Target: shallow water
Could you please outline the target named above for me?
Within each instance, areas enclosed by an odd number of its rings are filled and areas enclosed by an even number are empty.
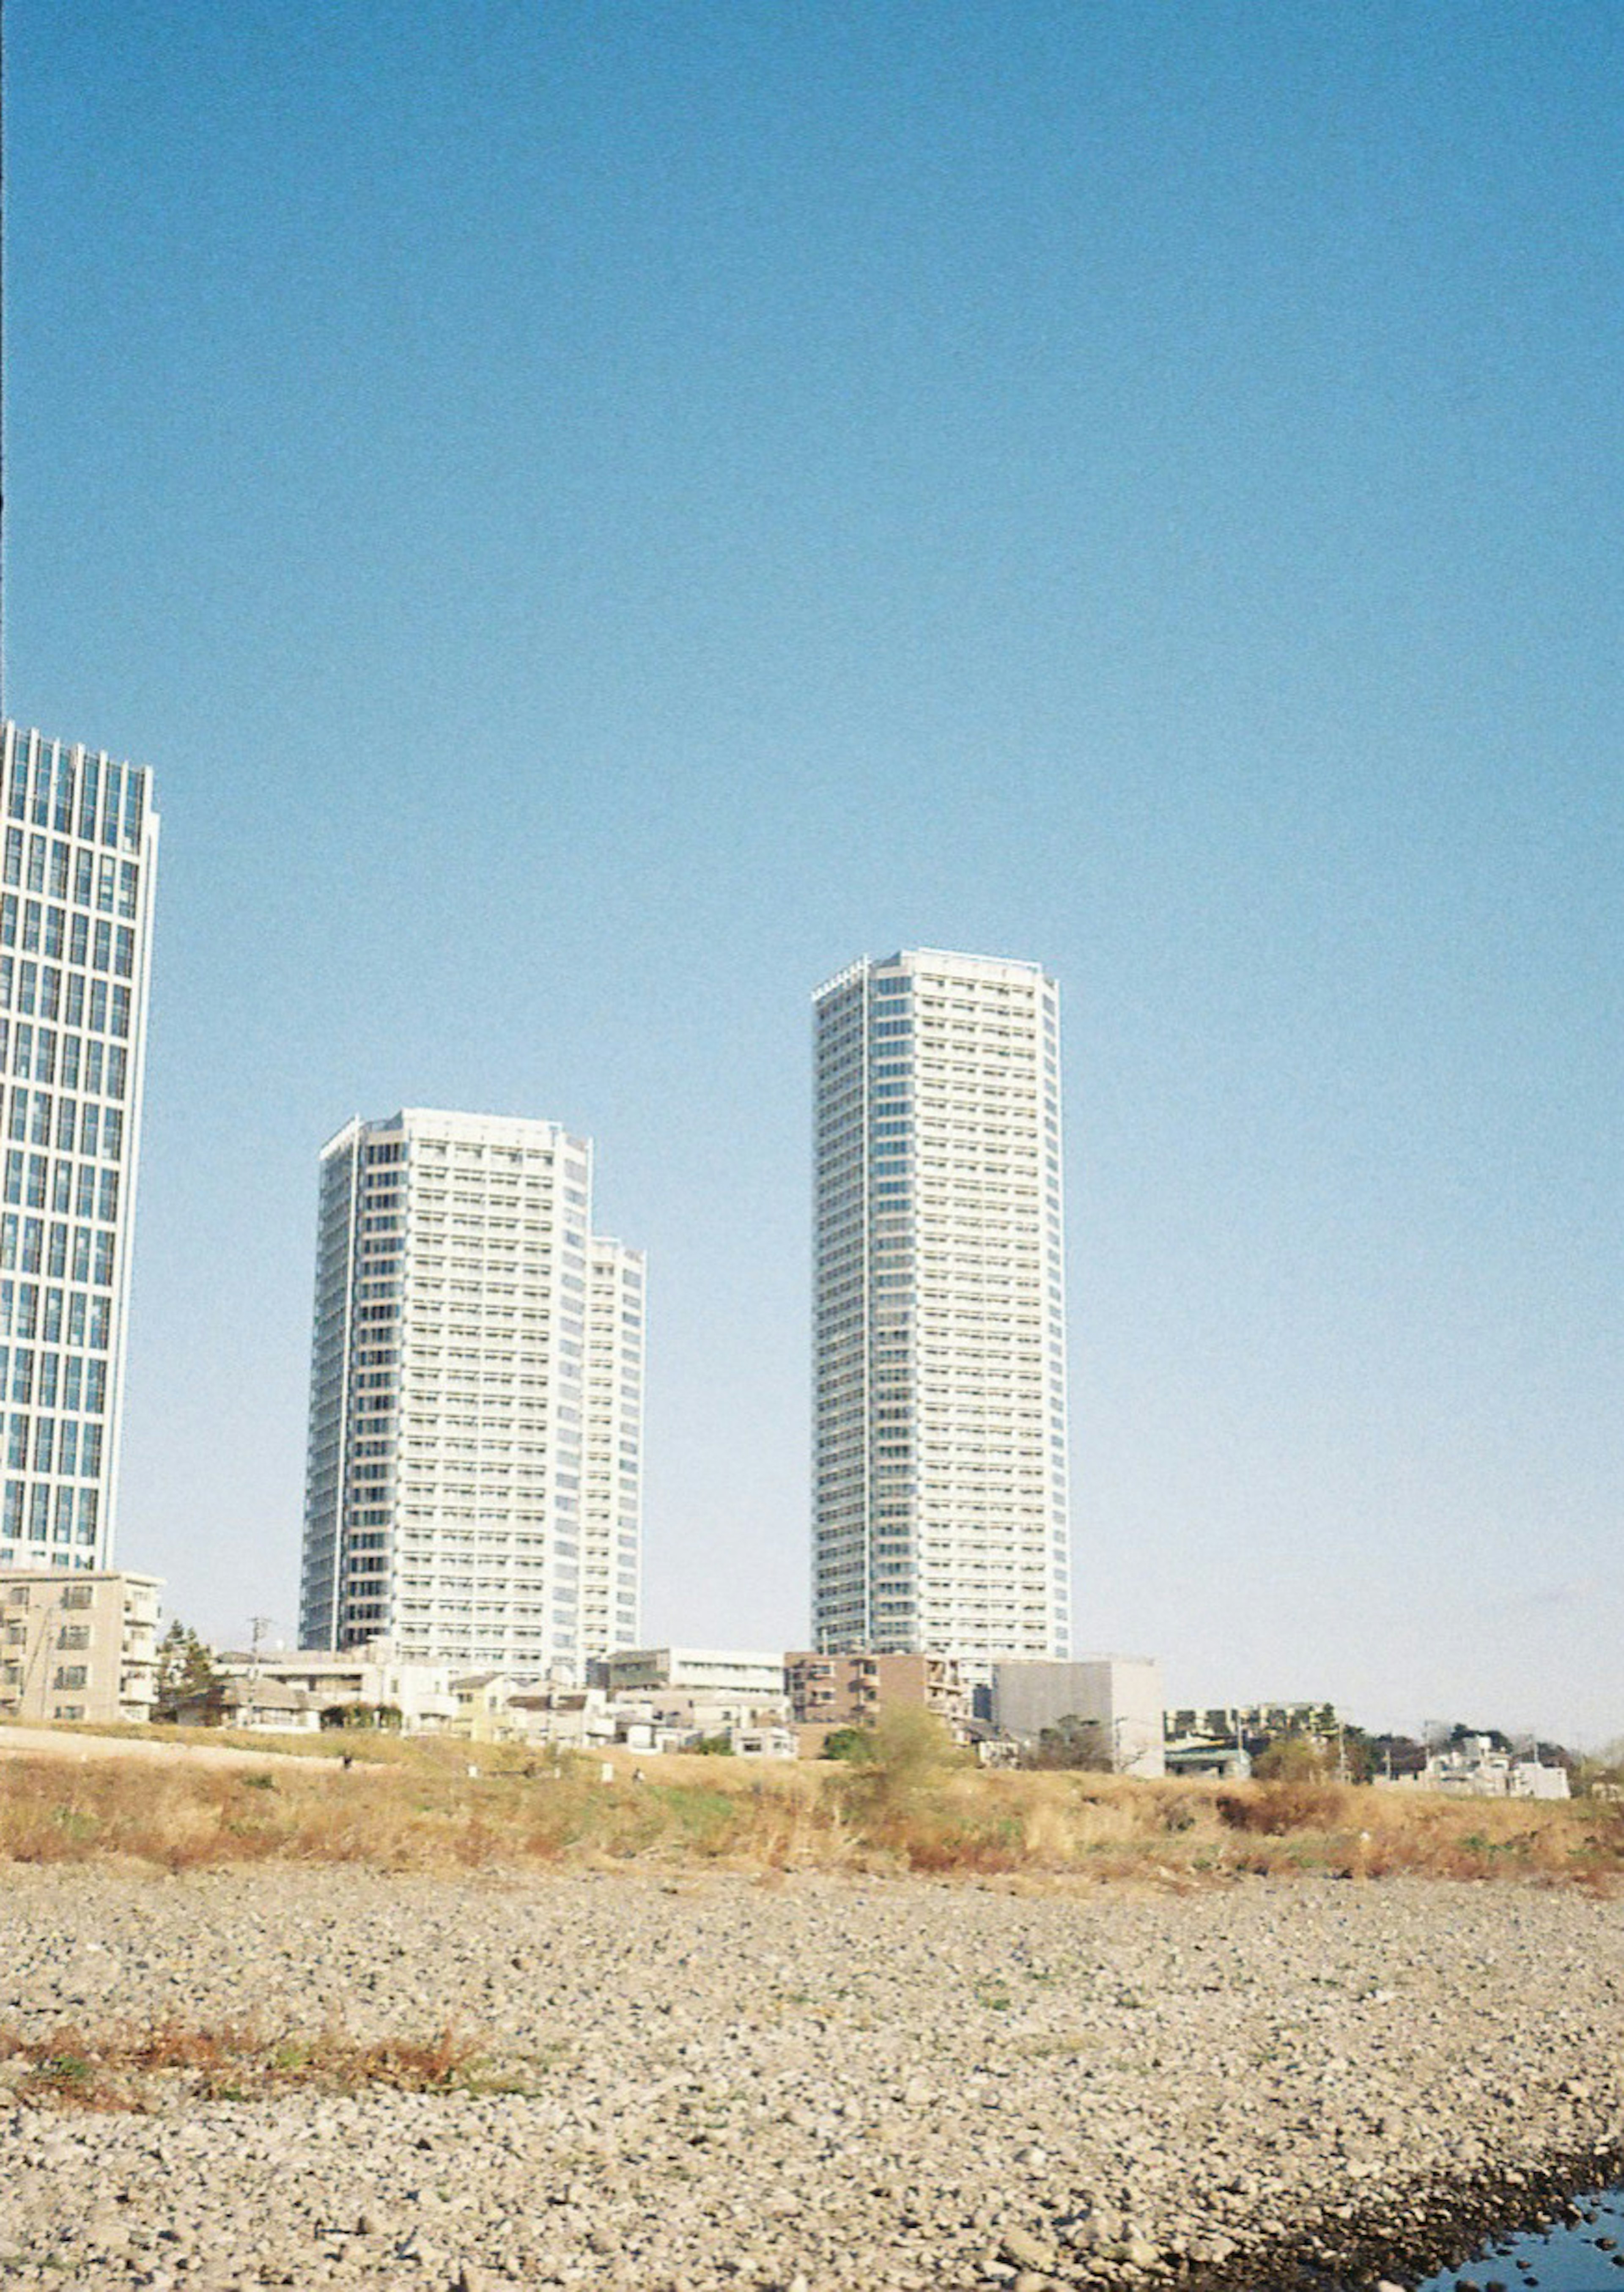
[[[1594,2219],[1493,2242],[1466,2265],[1426,2278],[1419,2292],[1488,2292],[1495,2285],[1508,2292],[1523,2292],[1533,2285],[1541,2292],[1624,2292],[1624,2187],[1576,2200],[1583,2213],[1595,2215]],[[1605,2239],[1614,2248],[1603,2248]]]

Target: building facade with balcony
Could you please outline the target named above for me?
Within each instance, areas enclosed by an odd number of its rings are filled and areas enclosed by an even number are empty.
[[[346,1650],[385,1636],[404,1662],[443,1662],[460,1674],[492,1670],[522,1682],[579,1680],[589,1662],[638,1640],[645,1272],[641,1255],[591,1233],[592,1146],[549,1122],[408,1109],[384,1121],[351,1121],[322,1151],[300,1629],[302,1646]]]
[[[151,1715],[158,1664],[158,1628],[162,1581],[126,1571],[0,1570],[0,1716],[20,1723],[144,1723]]]
[[[815,1219],[813,1637],[820,1649],[952,1653],[982,1683],[998,1658],[1059,1658],[1071,1652],[1071,1603],[1058,990],[1035,963],[915,949],[854,964],[817,991],[815,1011]]]
[[[971,1693],[955,1658],[932,1655],[861,1650],[840,1653],[792,1651],[784,1659],[791,1718],[798,1727],[832,1729],[853,1726],[872,1727],[888,1708],[920,1707],[941,1718],[956,1736],[964,1731],[971,1715]]]

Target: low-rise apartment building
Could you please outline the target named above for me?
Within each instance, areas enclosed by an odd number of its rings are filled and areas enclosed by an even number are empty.
[[[1561,1765],[1543,1765],[1536,1756],[1520,1757],[1483,1735],[1469,1735],[1428,1755],[1424,1774],[1410,1780],[1421,1788],[1457,1796],[1566,1800],[1571,1794],[1568,1774]]]
[[[785,1658],[775,1654],[665,1647],[613,1650],[594,1668],[593,1684],[602,1685],[612,1696],[677,1691],[700,1697],[723,1697],[768,1706],[780,1701],[785,1692]]]
[[[922,1707],[939,1715],[956,1735],[963,1734],[970,1715],[970,1696],[955,1658],[910,1653],[795,1651],[784,1657],[784,1671],[792,1719],[797,1727],[827,1729],[873,1725],[884,1709],[898,1707]]]
[[[1265,1742],[1288,1734],[1309,1735],[1322,1740],[1336,1739],[1340,1722],[1335,1705],[1323,1701],[1274,1702],[1221,1707],[1186,1707],[1166,1711],[1164,1717],[1165,1736],[1169,1742],[1192,1739],[1243,1741],[1258,1749]]]
[[[150,1715],[157,1668],[158,1626],[162,1579],[123,1571],[0,1570],[0,1717],[23,1722],[145,1723]]]
[[[215,1660],[216,1670],[225,1680],[302,1691],[319,1714],[328,1714],[330,1724],[343,1713],[366,1715],[413,1734],[447,1730],[459,1707],[450,1691],[450,1665],[403,1659],[393,1642],[382,1637],[349,1650],[309,1650],[222,1653]]]

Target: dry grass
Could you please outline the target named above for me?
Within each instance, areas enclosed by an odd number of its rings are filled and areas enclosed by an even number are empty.
[[[0,2058],[12,2094],[25,2102],[109,2110],[149,2110],[182,2094],[192,2099],[258,2099],[293,2090],[346,2094],[380,2087],[406,2092],[437,2093],[488,2089],[489,2066],[474,2044],[448,2028],[425,2039],[360,2040],[335,2027],[312,2034],[266,2035],[252,2024],[190,2025],[171,2019],[146,2029],[121,2023],[91,2031],[64,2023],[43,2038],[27,2038],[12,2029],[0,2028]]]
[[[1071,1877],[1184,1886],[1218,1884],[1242,1875],[1321,1872],[1370,1880],[1402,1872],[1476,1879],[1513,1877],[1611,1890],[1624,1870],[1624,1807],[1582,1800],[1568,1804],[1451,1800],[1419,1793],[1320,1784],[1155,1784],[1071,1773],[981,1773],[910,1754],[868,1769],[773,1766],[695,1757],[650,1759],[642,1782],[626,1760],[605,1783],[594,1760],[562,1762],[463,1745],[412,1743],[386,1765],[351,1768],[267,1759],[263,1768],[221,1770],[186,1763],[17,1759],[0,1762],[0,1860],[41,1863],[122,1861],[181,1871],[255,1862],[348,1862],[398,1872],[564,1866],[724,1867],[767,1876],[796,1869],[904,1870],[974,1877]]]

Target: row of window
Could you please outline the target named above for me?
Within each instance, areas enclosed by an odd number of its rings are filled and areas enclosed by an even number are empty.
[[[89,1297],[80,1292],[64,1293],[61,1288],[43,1288],[35,1282],[0,1279],[0,1340],[15,1336],[32,1341],[41,1337],[48,1345],[65,1341],[69,1346],[107,1350],[110,1328],[110,1298]]]
[[[105,1413],[107,1364],[104,1360],[36,1351],[31,1347],[0,1345],[0,1397],[8,1390],[12,1403],[77,1414],[101,1415]]]
[[[10,1092],[6,1129],[10,1140],[41,1147],[53,1146],[61,1154],[77,1152],[85,1158],[118,1159],[122,1151],[124,1118],[122,1110],[39,1089],[14,1088]],[[20,1156],[12,1158],[20,1185]]]
[[[69,1033],[59,1035],[54,1028],[0,1018],[0,1067],[8,1064],[15,1077],[60,1085],[63,1089],[123,1100],[127,1076],[127,1053],[124,1046]],[[59,1043],[61,1051],[60,1075],[58,1069]]]
[[[141,833],[148,774],[142,768],[126,768],[102,755],[83,753],[77,758],[66,746],[41,739],[34,747],[31,782],[29,771],[30,735],[19,731],[15,734],[9,774],[8,807],[11,818],[69,836],[76,832],[84,842],[138,846]]]
[[[95,1488],[52,1487],[40,1482],[29,1487],[20,1480],[6,1480],[0,1512],[0,1539],[15,1542],[26,1534],[30,1542],[95,1544],[100,1495]]]
[[[0,947],[37,956],[126,980],[133,978],[134,926],[97,917],[6,892],[0,894]]]
[[[73,1419],[59,1422],[49,1416],[32,1416],[13,1412],[6,1423],[6,1464],[12,1472],[31,1469],[45,1475],[53,1472],[62,1478],[98,1479],[101,1469],[102,1427],[93,1424],[80,1424]],[[32,1430],[32,1453],[30,1457],[30,1426]]]
[[[56,964],[0,953],[0,1008],[27,1019],[37,1018],[126,1041],[131,1031],[132,990],[128,985],[74,972],[64,972]]]
[[[66,841],[7,826],[4,841],[3,878],[5,886],[64,901],[69,899],[81,907],[132,919],[138,914],[139,863],[82,847],[77,851]]]
[[[109,1287],[112,1281],[116,1235],[111,1230],[73,1227],[7,1211],[0,1215],[0,1271],[36,1275]]]

